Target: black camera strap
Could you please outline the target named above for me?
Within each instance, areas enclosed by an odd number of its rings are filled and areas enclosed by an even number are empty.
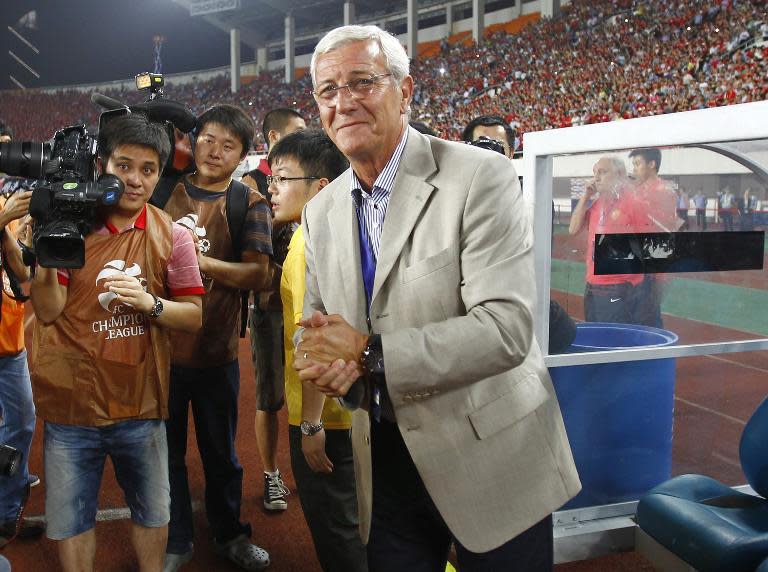
[[[6,231],[3,228],[0,232],[0,289],[2,292],[0,296],[6,296],[18,302],[26,302],[29,298],[22,290],[20,282],[9,265],[8,259],[2,239]],[[11,290],[11,294],[8,293],[4,285],[4,275],[7,276],[9,285]],[[2,322],[2,304],[0,299],[0,322]]]
[[[28,481],[23,490],[22,496],[16,516],[14,520],[14,532],[12,536],[4,541],[0,546],[1,551],[17,538],[21,529],[25,507],[30,495],[31,487]]]
[[[21,286],[19,279],[9,265],[8,260],[3,251],[2,256],[2,270],[8,277],[10,287],[12,294],[12,296],[5,292],[11,299],[20,302],[25,302],[30,298],[24,292]]]

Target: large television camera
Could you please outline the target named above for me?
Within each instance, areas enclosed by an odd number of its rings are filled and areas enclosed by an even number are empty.
[[[34,248],[40,265],[46,267],[81,268],[84,262],[84,235],[89,234],[98,205],[113,205],[119,201],[123,191],[123,184],[115,175],[103,175],[97,178],[95,172],[96,139],[87,132],[85,125],[68,127],[57,131],[51,141],[45,143],[25,142],[0,143],[0,172],[31,179],[43,179],[34,190],[30,204],[30,213],[36,222],[33,236]]]
[[[81,268],[85,262],[85,247],[84,238],[92,229],[99,208],[116,205],[122,196],[123,184],[117,176],[108,174],[96,175],[97,139],[89,133],[84,125],[65,128],[57,131],[49,142],[43,143],[25,141],[0,143],[0,172],[31,179],[40,179],[30,202],[30,214],[35,220],[33,244],[38,263],[43,267],[56,268]],[[196,118],[182,103],[162,99],[162,76],[158,74],[138,74],[136,78],[137,89],[150,89],[150,96],[146,102],[129,107],[118,101],[100,94],[92,94],[91,101],[107,109],[99,117],[99,130],[114,117],[133,112],[144,113],[150,120],[165,123],[173,147],[173,126],[186,133],[194,129]]]

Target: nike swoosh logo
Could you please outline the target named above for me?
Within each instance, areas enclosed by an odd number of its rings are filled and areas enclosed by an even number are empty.
[[[621,300],[621,298],[610,298],[610,301],[611,303],[616,302]]]

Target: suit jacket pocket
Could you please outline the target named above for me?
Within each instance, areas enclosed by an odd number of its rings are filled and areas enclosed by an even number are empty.
[[[450,264],[453,260],[452,249],[449,247],[436,254],[416,262],[403,270],[403,282],[409,282],[438,270]]]
[[[539,379],[537,374],[532,372],[515,384],[511,390],[469,414],[469,419],[479,440],[484,439],[514,424],[534,411],[549,399],[549,394]]]

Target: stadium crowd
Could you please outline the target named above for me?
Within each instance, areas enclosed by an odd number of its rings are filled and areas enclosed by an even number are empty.
[[[446,138],[457,139],[465,125],[476,115],[488,113],[504,116],[520,133],[765,99],[768,88],[764,47],[737,48],[730,42],[744,32],[759,37],[765,2],[702,2],[694,0],[673,3],[612,1],[573,2],[554,20],[540,20],[514,35],[496,31],[482,46],[451,46],[437,57],[414,63],[414,76],[418,78],[414,109],[419,119],[427,122]]]
[[[500,30],[490,33],[482,44],[443,42],[439,54],[415,61],[411,70],[416,82],[412,118],[429,124],[441,137],[457,140],[470,119],[481,114],[497,114],[507,119],[519,133],[760,100],[768,97],[768,54],[766,48],[765,0],[681,0],[675,3],[625,0],[573,0],[555,19],[540,19],[514,35]],[[317,122],[307,75],[290,85],[282,82],[282,70],[263,73],[246,81],[237,95],[229,93],[229,76],[166,86],[166,96],[184,102],[198,115],[212,102],[229,102],[243,107],[258,122],[270,108],[291,107]],[[14,127],[18,139],[45,140],[59,127],[79,123],[95,126],[99,111],[85,92],[69,91],[52,92],[6,92],[0,100],[0,115]],[[105,94],[129,102],[139,102],[141,93],[111,90]],[[260,134],[256,140],[257,151],[266,149]]]
[[[257,294],[250,317],[253,359],[258,376],[256,409],[274,414],[287,403],[292,467],[303,512],[324,571],[349,556],[349,571],[377,570],[426,558],[441,571],[452,542],[461,568],[482,569],[552,570],[552,511],[577,494],[580,487],[557,404],[527,320],[520,339],[533,345],[523,353],[498,342],[499,325],[513,323],[521,308],[531,316],[533,283],[502,293],[489,271],[503,278],[518,270],[532,282],[529,241],[512,165],[505,157],[406,131],[409,116],[448,140],[471,139],[476,129],[517,130],[519,148],[526,132],[766,99],[765,0],[679,0],[674,4],[632,0],[574,0],[555,19],[539,19],[515,35],[495,28],[482,43],[442,41],[436,54],[416,60],[408,78],[408,57],[397,39],[374,27],[330,32],[316,48],[312,71],[321,89],[314,99],[308,74],[287,85],[276,70],[249,79],[232,95],[227,75],[166,86],[166,97],[185,103],[199,118],[187,166],[163,169],[174,147],[167,130],[138,112],[104,121],[99,136],[100,182],[125,188],[115,204],[102,209],[82,243],[83,259],[64,270],[39,237],[56,238],[45,211],[35,210],[34,254],[29,219],[31,193],[12,194],[0,207],[2,251],[24,281],[35,254],[41,264],[31,278],[30,297],[36,319],[32,379],[26,368],[22,296],[14,291],[11,345],[0,343],[0,358],[16,360],[17,372],[0,364],[7,385],[25,389],[15,395],[0,385],[0,397],[26,407],[26,419],[6,421],[3,426],[29,425],[21,455],[28,457],[35,414],[45,422],[46,523],[22,521],[26,493],[40,480],[23,468],[14,485],[13,506],[0,507],[0,542],[46,535],[56,542],[63,569],[92,570],[96,551],[95,524],[103,461],[109,455],[132,515],[131,541],[142,570],[175,572],[194,559],[194,516],[186,462],[190,407],[205,480],[205,506],[215,554],[248,571],[269,566],[269,553],[251,542],[252,526],[241,519],[244,474],[235,450],[240,372],[238,357],[249,292]],[[621,229],[670,231],[686,224],[691,200],[682,188],[678,196],[658,176],[660,150],[632,150],[633,183],[620,160],[603,158],[594,165],[595,181],[576,206],[569,233],[589,230],[592,243],[607,217]],[[44,139],[58,128],[76,123],[96,127],[100,113],[87,91],[10,92],[0,97],[1,141]],[[588,269],[585,310],[587,321],[625,321],[661,327],[661,280],[637,276],[632,284],[600,282]],[[388,202],[399,208],[393,184],[400,168],[415,181],[441,189],[394,234],[382,232]],[[511,423],[497,413],[510,402],[497,399],[468,414],[470,424],[452,414],[484,393],[490,378],[531,406]],[[759,201],[749,188],[738,198],[727,186],[718,196],[718,213],[728,231],[739,211],[743,230],[754,224]],[[265,510],[285,511],[289,492],[271,455],[262,452]],[[390,357],[432,343],[443,359],[388,357],[389,371],[419,379],[416,393],[393,374],[387,385],[381,327],[383,317],[397,324],[385,337]],[[369,137],[337,119],[354,97],[376,120]],[[374,422],[355,420],[368,434],[356,446],[352,463],[351,414],[325,396],[368,407]],[[359,245],[361,269],[349,265],[335,276],[336,253],[313,248],[313,244]],[[406,443],[394,417],[398,408],[436,426]],[[472,309],[457,293],[468,283],[476,307],[495,311],[494,324],[477,326]],[[235,174],[252,145],[270,155],[240,181]],[[355,279],[360,305],[345,317],[324,315],[319,309],[343,308]],[[479,511],[475,491],[492,491],[510,473],[519,477]],[[449,370],[447,397],[410,410],[408,401],[436,394]],[[402,260],[374,292],[377,260]],[[147,94],[114,88],[103,93],[127,104],[139,103]],[[436,243],[449,246],[415,266],[406,257]],[[455,323],[465,324],[477,343],[455,348]],[[258,414],[254,424],[261,449],[260,430],[276,449],[277,423],[261,430]],[[626,320],[597,314],[624,298]],[[450,469],[423,477],[417,461],[437,462]],[[329,220],[330,200],[347,199],[342,219]],[[431,431],[452,446],[436,457]],[[282,311],[268,317],[268,299],[278,292]],[[500,123],[471,123],[473,116],[502,116]],[[484,181],[467,172],[470,165],[486,166]],[[351,167],[353,199],[347,181],[332,181]],[[276,251],[294,229],[278,268]],[[350,389],[360,378],[366,386],[356,397]],[[307,203],[328,184],[320,202]],[[423,290],[431,303],[412,295]],[[470,475],[473,487],[458,487]],[[275,370],[267,383],[266,363]]]

